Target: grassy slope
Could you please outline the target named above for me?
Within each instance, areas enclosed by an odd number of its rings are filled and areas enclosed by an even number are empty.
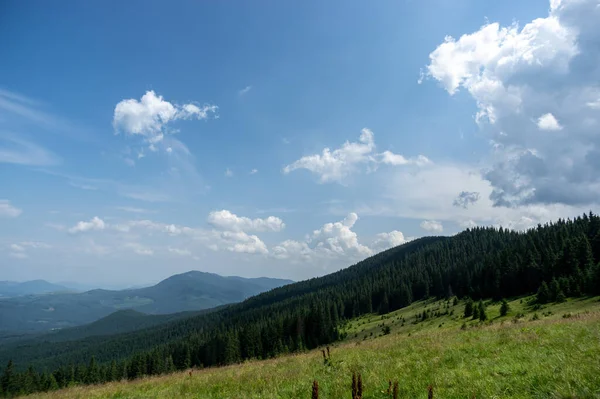
[[[350,380],[352,371],[361,371],[365,387],[364,398],[385,398],[389,379],[400,381],[400,397],[409,398],[427,397],[426,389],[429,384],[434,385],[435,398],[494,398],[600,398],[600,303],[597,298],[571,301],[534,310],[527,306],[526,298],[511,302],[511,313],[500,319],[498,303],[488,306],[488,316],[493,323],[467,322],[466,329],[461,329],[463,303],[448,308],[449,314],[413,324],[416,314],[427,308],[445,310],[446,302],[420,302],[382,317],[373,315],[354,320],[345,326],[349,335],[346,341],[332,347],[332,365],[324,365],[321,353],[316,351],[264,361],[252,361],[233,366],[195,371],[192,377],[185,373],[93,387],[78,387],[39,396],[53,398],[154,398],[177,397],[200,398],[309,398],[313,379],[319,380],[321,398],[341,398],[350,396]],[[391,334],[381,336],[381,322],[391,326]],[[518,312],[526,314],[517,322],[512,322]],[[532,320],[535,312],[540,320]]]

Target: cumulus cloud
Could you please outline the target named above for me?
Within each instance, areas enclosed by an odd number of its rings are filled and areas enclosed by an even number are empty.
[[[538,119],[537,124],[538,128],[542,130],[560,130],[563,128],[562,127],[551,113],[547,113],[543,115]]]
[[[309,234],[304,242],[291,240],[287,240],[273,248],[273,255],[281,259],[290,258],[301,259],[305,260],[311,258],[323,257],[330,258],[359,259],[369,256],[373,253],[370,248],[359,243],[357,235],[352,229],[358,218],[357,213],[350,213],[342,221],[324,224],[320,229],[315,230]]]
[[[12,218],[17,217],[22,213],[22,210],[12,205],[10,201],[5,199],[0,199],[0,217]]]
[[[153,91],[147,91],[139,101],[135,99],[126,99],[119,102],[115,107],[113,119],[113,126],[116,132],[121,132],[127,135],[138,135],[144,138],[149,145],[149,150],[156,151],[156,144],[163,141],[166,133],[171,132],[166,130],[168,124],[174,121],[184,119],[207,119],[211,114],[215,114],[218,109],[216,105],[205,104],[201,106],[191,103],[180,105],[174,104],[168,101],[164,100],[162,96],[158,95]]]
[[[74,226],[68,229],[68,233],[74,234],[82,232],[104,230],[106,226],[104,221],[98,217],[94,217],[89,221],[80,221]]]
[[[251,170],[250,173],[252,175],[258,173],[258,169],[255,168]]]
[[[346,142],[339,148],[332,151],[328,148],[323,149],[322,154],[316,154],[303,157],[284,168],[283,171],[286,174],[299,169],[305,169],[320,176],[320,182],[324,183],[335,181],[340,181],[352,173],[356,168],[358,164],[370,162],[372,153],[375,148],[374,136],[370,129],[363,129],[358,142]]]
[[[402,232],[395,230],[388,233],[380,233],[376,235],[376,240],[370,245],[374,252],[378,252],[386,250],[403,244],[408,241],[404,236]]]
[[[469,205],[474,204],[479,200],[480,196],[479,192],[471,192],[463,191],[453,200],[453,205],[457,207],[461,207],[467,209]]]
[[[255,235],[249,235],[242,231],[223,231],[217,233],[223,244],[216,244],[218,248],[222,246],[232,252],[256,254],[266,254],[269,252],[265,243]]]
[[[396,166],[401,165],[416,165],[421,166],[431,162],[429,159],[421,155],[413,159],[408,159],[401,155],[386,151],[380,154],[375,153],[374,133],[369,129],[363,128],[358,142],[346,142],[339,148],[332,151],[328,148],[323,149],[322,154],[317,154],[305,156],[283,168],[283,173],[286,174],[299,169],[305,169],[319,176],[320,183],[336,182],[341,183],[348,177],[359,171],[359,165],[365,165],[369,171],[376,168],[379,163]]]
[[[437,221],[431,220],[425,220],[420,223],[420,227],[425,230],[431,232],[439,233],[443,232],[443,227],[442,223]]]
[[[325,224],[320,228],[307,235],[304,241],[292,240],[285,240],[271,249],[270,255],[277,259],[283,259],[295,263],[299,262],[326,265],[331,263],[345,266],[368,257],[376,253],[408,242],[410,239],[405,238],[403,233],[398,230],[377,234],[370,246],[364,245],[359,241],[357,233],[352,230],[359,217],[356,213],[350,213],[341,221]]]
[[[504,27],[497,23],[486,24],[476,31],[456,39],[449,37],[430,54],[430,62],[426,69],[426,76],[436,80],[452,95],[463,88],[473,97],[478,109],[476,119],[482,130],[490,138],[493,148],[484,176],[492,184],[493,190],[490,197],[496,206],[517,206],[531,204],[562,204],[575,206],[594,203],[600,194],[600,142],[597,133],[600,122],[597,104],[600,97],[600,66],[597,61],[600,56],[600,29],[596,26],[600,16],[599,0],[552,0],[548,15],[534,20],[520,27],[516,24]],[[548,130],[563,133],[549,135]]]
[[[208,223],[219,229],[234,231],[268,231],[279,232],[285,228],[285,223],[279,218],[274,216],[270,216],[266,218],[261,218],[251,219],[247,217],[240,217],[227,210],[223,210],[219,211],[213,211],[209,213],[208,219]]]

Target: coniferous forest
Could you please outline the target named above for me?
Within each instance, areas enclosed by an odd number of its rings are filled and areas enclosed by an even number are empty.
[[[5,347],[0,352],[0,360],[5,367],[0,373],[0,394],[7,397],[43,390],[52,390],[76,384],[91,384],[158,374],[194,367],[220,366],[252,358],[263,359],[291,352],[314,348],[341,339],[339,328],[344,321],[368,313],[387,313],[428,297],[449,298],[454,296],[471,299],[473,309],[481,299],[501,300],[505,298],[534,294],[540,303],[561,301],[566,298],[600,294],[600,217],[590,213],[572,220],[561,220],[523,232],[492,228],[473,228],[452,237],[431,237],[419,239],[381,253],[333,274],[277,288],[239,303],[204,314],[130,333],[64,342],[24,342]]]

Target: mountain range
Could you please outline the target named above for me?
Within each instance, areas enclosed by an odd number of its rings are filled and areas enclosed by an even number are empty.
[[[11,291],[7,289],[3,292],[13,292],[14,297],[0,299],[0,315],[2,319],[0,332],[3,336],[12,335],[16,332],[27,333],[54,330],[91,323],[120,310],[131,309],[145,314],[156,315],[202,310],[241,301],[249,297],[292,282],[288,280],[265,278],[245,278],[233,276],[227,277],[195,271],[172,276],[153,286],[143,288],[115,291],[111,290],[97,289],[81,293],[70,292],[64,287],[41,281],[22,283]],[[6,288],[13,287],[6,283]]]
[[[31,281],[22,282],[4,281],[0,281],[0,298],[5,297],[12,297],[26,295],[45,294],[47,293],[73,291],[69,288],[67,286],[51,283],[44,280],[33,280]]]

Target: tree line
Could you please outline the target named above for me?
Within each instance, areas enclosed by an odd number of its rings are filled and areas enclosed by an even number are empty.
[[[378,254],[339,272],[278,288],[215,312],[169,323],[155,328],[127,334],[62,343],[15,347],[0,354],[0,360],[19,359],[20,364],[8,363],[0,379],[0,392],[6,396],[42,390],[50,390],[77,384],[90,384],[160,374],[195,367],[219,366],[253,358],[262,359],[286,353],[312,349],[342,338],[338,328],[346,320],[373,312],[384,314],[425,298],[467,297],[472,299],[470,314],[476,313],[479,318],[487,317],[479,301],[485,298],[499,299],[535,293],[540,302],[557,301],[569,297],[600,294],[600,217],[590,212],[572,220],[560,220],[522,232],[486,227],[469,229],[452,237],[431,237],[420,239]]]

